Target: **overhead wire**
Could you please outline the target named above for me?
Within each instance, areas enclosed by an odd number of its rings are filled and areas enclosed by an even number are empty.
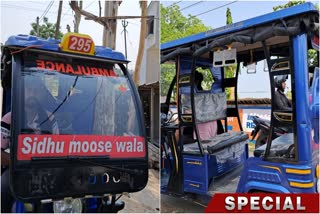
[[[54,2],[55,1],[51,1],[48,5],[47,7],[39,19],[40,22],[47,14],[51,8]]]
[[[2,3],[0,6],[1,7],[7,8],[22,9],[27,10],[25,9],[32,11],[38,11],[42,12],[43,11],[42,9],[38,9],[29,7],[19,6],[21,5],[16,5],[6,4]],[[52,14],[56,14],[56,12],[48,12],[49,15],[49,13]],[[66,14],[69,15],[71,14]]]
[[[180,9],[180,11],[187,9],[196,5],[205,1],[199,1],[190,5]]]
[[[237,2],[238,0],[231,2],[225,4],[218,7],[216,7],[207,11],[200,13],[196,15],[193,15],[196,17],[204,14],[210,12],[221,8],[226,6]]]
[[[172,4],[167,7],[171,7],[180,3],[181,2],[183,1],[181,0],[176,2],[175,2]]]

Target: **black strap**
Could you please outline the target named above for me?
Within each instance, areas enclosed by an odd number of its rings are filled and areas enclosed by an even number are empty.
[[[10,130],[10,126],[11,128],[10,124],[9,124],[5,122],[1,121],[1,127],[3,127],[9,130]]]

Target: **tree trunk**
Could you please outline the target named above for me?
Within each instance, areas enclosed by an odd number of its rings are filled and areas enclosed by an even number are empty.
[[[137,86],[138,84],[139,86],[140,72],[141,64],[143,56],[145,44],[146,26],[146,18],[141,18],[140,38],[139,45],[138,54],[135,67],[134,76],[134,80]],[[146,15],[147,17],[147,1],[140,1],[141,7],[141,16],[145,17]]]

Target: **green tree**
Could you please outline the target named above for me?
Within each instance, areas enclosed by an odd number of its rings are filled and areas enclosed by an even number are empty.
[[[224,66],[225,78],[230,78],[234,77],[236,70],[237,65],[234,65],[225,67]],[[228,25],[233,23],[232,18],[232,16],[230,8],[227,8],[226,13],[226,24]],[[234,100],[234,88],[228,88],[226,89],[227,99],[230,100],[228,99]]]
[[[46,17],[44,17],[43,20],[44,23],[41,25],[39,25],[39,37],[47,39],[48,38],[54,38],[55,36],[55,34],[56,24],[50,23],[48,22],[48,18]],[[30,32],[30,35],[34,35],[37,36],[37,24],[35,23],[31,23],[32,29]],[[59,34],[58,39],[61,39],[63,35],[61,31],[59,31]]]
[[[305,0],[292,0],[287,3],[283,5],[280,5],[273,7],[274,12],[275,11],[291,7],[297,5],[305,3]],[[318,65],[318,62],[317,51],[313,49],[309,49],[308,52],[308,60],[309,66],[314,66]],[[319,11],[319,5],[317,4],[316,3],[316,7]]]
[[[209,30],[211,28],[203,24],[201,20],[194,16],[190,15],[186,17],[181,13],[178,5],[168,6],[170,7],[164,7],[161,3],[160,7],[161,13],[161,43],[163,43],[191,35]],[[162,64],[161,67],[161,73],[160,77],[161,85],[161,96],[166,96],[168,90],[171,82],[175,74],[175,65]],[[204,77],[204,82],[206,81],[206,77]]]
[[[227,20],[226,21],[227,26],[228,24],[232,24],[233,23],[232,18],[231,12],[230,8],[227,8],[226,15]]]
[[[196,17],[189,14],[188,17],[183,16],[178,5],[168,6],[170,7],[165,7],[161,4],[160,9],[161,7],[161,43],[164,43],[170,41],[188,36],[194,34],[206,31],[210,29],[210,27],[204,25],[201,20]]]
[[[297,5],[305,3],[305,0],[292,0],[287,3],[283,5],[280,5],[273,7],[274,12],[275,11],[283,9]]]

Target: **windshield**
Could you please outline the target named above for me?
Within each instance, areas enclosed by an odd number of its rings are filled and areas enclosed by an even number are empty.
[[[91,155],[96,155],[101,145],[109,152],[107,144],[99,145],[100,141],[111,141],[118,137],[119,141],[140,141],[144,143],[143,135],[138,118],[137,106],[134,99],[133,92],[128,79],[117,65],[107,62],[79,59],[40,54],[31,52],[27,52],[23,58],[20,78],[18,81],[20,94],[18,98],[18,106],[19,115],[17,119],[20,132],[19,140],[19,147],[24,151],[33,151],[32,143],[37,144],[34,137],[27,146],[25,139],[20,139],[21,135],[28,137],[41,134],[47,137],[47,138],[37,136],[37,140],[49,140],[47,139],[49,134],[52,140],[66,140],[67,135],[79,135],[77,139],[82,139],[82,144],[90,140],[95,140],[94,144],[89,142],[87,147],[94,151]],[[79,145],[82,149],[80,153],[72,153],[77,155],[86,150],[86,146]],[[114,157],[120,157],[131,156],[123,151],[122,156],[114,155]],[[136,157],[144,157],[145,151],[139,155],[132,155]],[[78,150],[70,145],[68,150]],[[112,138],[104,138],[101,136],[112,136]],[[30,159],[24,157],[20,160],[25,160]],[[37,153],[41,153],[37,146]],[[65,137],[56,138],[57,135]],[[55,153],[59,153],[56,147]],[[133,139],[133,135],[138,137]]]

